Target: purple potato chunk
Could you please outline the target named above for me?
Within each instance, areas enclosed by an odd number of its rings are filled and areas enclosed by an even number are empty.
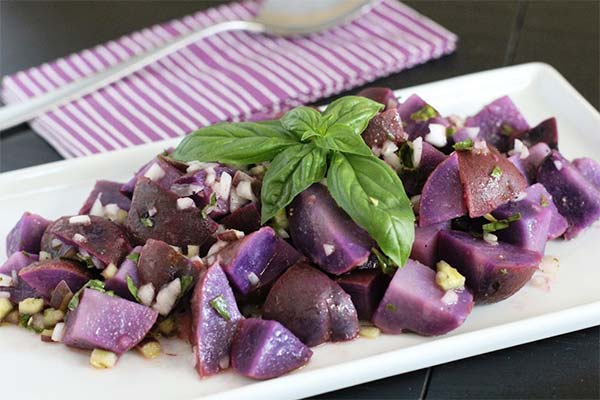
[[[202,271],[194,291],[191,302],[192,320],[192,339],[196,360],[196,369],[201,378],[216,374],[222,369],[226,369],[230,362],[230,352],[231,344],[239,322],[243,317],[239,311],[231,288],[225,274],[220,266],[215,263],[206,270]]]
[[[294,246],[322,269],[331,274],[338,275],[348,272],[367,261],[373,242],[368,233],[357,225],[335,202],[329,193],[326,187],[320,184],[313,184],[295,198],[288,209],[289,230]]]
[[[79,214],[89,214],[98,215],[93,213],[95,204],[98,202],[103,206],[114,204],[121,210],[128,211],[130,207],[131,202],[130,198],[124,195],[120,190],[123,185],[122,183],[115,182],[104,180],[98,180],[83,205],[79,211]]]
[[[314,353],[289,331],[277,321],[271,321],[251,318],[240,321],[231,346],[231,361],[233,369],[240,375],[259,380],[275,378],[294,370],[306,364]]]
[[[263,318],[279,321],[305,344],[311,347],[329,341],[343,341],[352,339],[358,334],[359,324],[356,310],[349,295],[343,291],[341,287],[322,272],[305,263],[298,263],[290,268],[276,281],[268,295],[264,304],[263,313]]]
[[[127,277],[129,277],[136,288],[141,287],[140,282],[137,265],[140,255],[142,248],[141,246],[136,246],[122,262],[117,272],[113,277],[106,280],[105,285],[106,290],[112,290],[118,295],[131,301],[135,301],[133,296],[128,287],[127,281]]]
[[[422,192],[425,182],[438,165],[444,161],[447,156],[436,148],[427,142],[422,142],[422,150],[420,160],[418,166],[413,169],[404,168],[400,174],[404,187],[408,195],[413,196]],[[409,146],[406,143],[405,146]]]
[[[424,227],[415,227],[415,237],[411,251],[410,258],[432,268],[434,268],[437,261],[437,237],[440,230],[449,230],[451,225],[450,221],[447,221]]]
[[[16,286],[14,282],[12,282],[11,286],[0,286],[0,292],[8,292],[10,301],[16,304],[21,301],[27,298],[39,298],[43,296],[23,280],[18,278],[18,272],[29,265],[38,261],[38,257],[39,256],[20,251],[19,252],[13,253],[0,268],[0,274],[13,278],[16,274],[17,278]]]
[[[373,317],[373,323],[385,333],[400,333],[404,331],[411,331],[424,336],[435,336],[447,333],[462,325],[473,308],[473,297],[468,289],[457,290],[450,296],[436,284],[435,278],[436,274],[432,269],[416,261],[409,259],[404,267],[397,269]]]
[[[146,178],[139,178],[134,193],[131,208],[128,215],[127,226],[131,232],[136,244],[142,245],[149,239],[161,240],[169,244],[181,247],[189,245],[201,245],[208,241],[217,228],[217,224],[209,217],[204,218],[201,210],[195,207],[179,209],[177,195],[161,187],[154,182]]]
[[[237,209],[228,215],[222,218],[219,222],[227,228],[230,229],[234,229],[242,231],[247,234],[258,230],[261,226],[261,218],[260,211],[256,203],[251,202]]]
[[[386,141],[391,141],[397,144],[405,142],[408,137],[408,135],[404,132],[398,111],[393,107],[378,114],[371,119],[366,129],[361,135],[366,144],[371,148],[377,148],[381,149]]]
[[[560,213],[557,208],[552,197],[541,183],[536,183],[525,190],[524,192],[528,201],[542,206],[550,211],[551,216],[547,239],[550,240],[555,239],[563,235],[568,227],[568,222]]]
[[[142,247],[137,265],[137,270],[140,286],[151,283],[157,291],[165,285],[177,278],[181,278],[185,276],[190,276],[194,278],[194,282],[198,278],[199,272],[195,266],[190,260],[174,249],[168,244],[159,240],[149,239],[143,247]]]
[[[511,138],[512,142],[515,139],[520,139],[529,147],[539,143],[544,143],[551,149],[558,149],[558,132],[556,120],[553,116],[541,122],[536,126],[526,131],[516,132]]]
[[[598,190],[600,190],[600,163],[590,158],[585,157],[573,160],[573,164],[577,169],[584,177],[589,182]]]
[[[384,87],[368,87],[358,92],[356,95],[359,96],[365,97],[384,105],[386,110],[392,108],[396,108],[398,103],[397,99],[394,93],[390,88]]]
[[[429,123],[433,122],[432,119],[439,116],[439,112],[417,95],[413,94],[402,103],[398,105],[397,109],[404,127],[404,131],[408,134],[409,140],[413,140],[418,137],[422,137],[429,133]]]
[[[543,161],[552,151],[546,143],[538,143],[529,148],[529,156],[521,160],[520,155],[516,154],[507,158],[509,159],[527,180],[529,184],[535,184],[537,177],[537,171],[539,166]]]
[[[99,269],[103,269],[110,264],[118,265],[121,261],[131,250],[129,239],[121,226],[105,218],[91,215],[87,216],[61,217],[48,227],[42,239],[42,249],[56,257],[64,256],[62,248],[73,249],[76,254],[73,258],[79,261],[83,261],[90,266],[94,266]],[[53,244],[55,239],[59,241],[58,248]],[[86,221],[81,222],[81,218],[90,218]]]
[[[157,320],[157,312],[145,306],[121,298],[108,295],[95,290],[86,288],[82,293],[77,308],[68,314],[65,327],[65,332],[62,342],[68,346],[85,349],[99,348],[119,354],[123,354],[133,348],[142,341]]]
[[[365,269],[363,270],[356,270],[338,277],[336,281],[345,292],[349,294],[357,312],[358,318],[366,321],[370,320],[386,289],[391,279],[389,275],[384,274],[380,269]]]
[[[64,281],[59,282],[55,289],[51,292],[49,304],[52,308],[61,310],[66,311],[68,306],[69,301],[73,298],[73,293],[70,288],[66,281],[62,280]]]
[[[25,212],[21,217],[17,223],[11,230],[7,236],[6,241],[6,254],[12,254],[19,251],[25,251],[29,253],[39,253],[41,246],[41,240],[44,233],[50,222],[39,215]]]
[[[164,157],[159,155],[146,164],[139,170],[135,174],[127,183],[123,184],[120,190],[126,196],[131,197],[140,178],[145,177],[151,180],[164,189],[169,190],[171,186],[183,173]]]
[[[583,230],[600,218],[600,192],[567,160],[554,150],[551,155],[544,160],[538,171],[538,180],[551,195],[558,210],[566,219],[569,225],[564,235],[567,240],[575,237]]]
[[[467,208],[464,199],[464,193],[458,169],[458,156],[454,153],[436,167],[425,183],[421,196],[419,208],[419,226],[423,227],[440,223],[467,214]]]
[[[35,263],[23,268],[19,272],[19,279],[24,281],[45,298],[49,300],[53,291],[61,281],[65,281],[71,291],[76,292],[90,280],[91,276],[89,272],[82,269],[77,263],[67,260],[54,259]]]
[[[504,96],[495,100],[486,106],[475,115],[466,119],[465,124],[466,127],[479,127],[480,129],[477,138],[485,141],[502,152],[508,152],[510,144],[510,136],[519,132],[528,131],[530,127],[525,119],[516,106],[508,96]]]
[[[466,233],[455,231],[440,231],[437,244],[439,259],[444,260],[465,276],[467,287],[471,289],[477,303],[495,303],[510,297],[524,286],[529,280],[538,267],[542,257],[541,253],[519,248],[510,244],[500,242],[493,244],[477,239]]]
[[[32,254],[23,251],[19,251],[12,254],[8,258],[5,263],[0,266],[0,273],[9,276],[11,276],[14,270],[17,273],[23,268],[33,263],[38,261],[39,258],[38,255]]]

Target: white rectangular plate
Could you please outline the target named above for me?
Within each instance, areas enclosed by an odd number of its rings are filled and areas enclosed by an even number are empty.
[[[600,271],[596,258],[600,228],[596,225],[571,242],[557,241],[548,244],[546,253],[560,257],[560,270],[549,290],[528,286],[509,299],[498,304],[476,307],[463,326],[444,337],[425,338],[412,334],[385,335],[373,340],[360,338],[343,344],[327,344],[315,348],[313,358],[305,368],[280,378],[263,382],[255,382],[229,372],[201,381],[192,367],[189,348],[180,344],[170,344],[170,350],[178,356],[164,355],[150,362],[135,353],[126,354],[112,370],[96,371],[88,365],[89,352],[73,350],[60,345],[43,343],[33,334],[11,326],[0,327],[0,372],[3,398],[24,399],[116,399],[193,399],[203,397],[226,399],[300,398],[556,335],[600,324]],[[397,91],[403,98],[413,93],[421,95],[444,114],[470,115],[490,101],[502,95],[509,94],[532,125],[547,117],[557,116],[561,151],[569,158],[588,156],[600,161],[600,115],[552,68],[543,64],[533,63],[474,74]],[[58,162],[0,175],[0,239],[4,237],[23,212],[29,210],[50,218],[76,213],[97,178],[125,180],[143,163],[163,149],[178,142],[174,140],[86,158]],[[0,257],[4,259],[5,248],[1,244]]]

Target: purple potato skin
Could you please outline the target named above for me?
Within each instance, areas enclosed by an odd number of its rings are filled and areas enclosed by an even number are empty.
[[[134,302],[135,300],[128,287],[127,282],[127,278],[129,275],[135,287],[141,287],[140,283],[137,265],[137,262],[130,259],[128,257],[134,254],[140,254],[143,246],[136,246],[122,262],[117,272],[113,277],[106,280],[105,285],[106,290],[111,290],[121,297],[125,298]]]
[[[264,304],[263,313],[263,318],[279,321],[305,344],[310,347],[329,341],[343,341],[353,339],[358,333],[359,327],[357,313],[349,295],[344,292],[341,287],[322,272],[305,263],[298,263],[291,267],[276,281],[268,295]]]
[[[104,267],[111,263],[119,265],[121,261],[131,250],[129,239],[121,226],[107,219],[96,216],[89,216],[91,224],[71,224],[69,221],[70,217],[66,216],[60,218],[51,224],[47,229],[42,239],[42,250],[47,252],[56,256],[56,249],[52,248],[52,238],[60,239],[64,244],[87,251],[91,256],[95,257],[103,263]],[[79,234],[85,237],[86,242],[75,242],[73,238],[75,234]]]
[[[408,135],[404,132],[398,111],[394,108],[390,108],[378,114],[370,120],[368,125],[364,132],[361,135],[366,144],[371,148],[377,147],[382,148],[385,142],[389,140],[397,144],[407,141]]]
[[[378,305],[392,277],[385,274],[379,269],[366,269],[364,270],[356,270],[338,277],[336,281],[345,292],[349,294],[356,309],[359,320],[369,321]]]
[[[259,380],[275,378],[294,370],[306,364],[314,353],[287,329],[277,321],[271,321],[253,318],[249,318],[239,322],[237,331],[234,337],[231,348],[231,361],[233,369],[240,375]]]
[[[523,287],[529,280],[538,267],[542,257],[540,253],[522,249],[510,244],[499,242],[494,245],[473,237],[466,233],[455,231],[440,231],[437,244],[439,259],[447,262],[459,271],[466,279],[466,285],[473,293],[476,303],[495,303],[510,297]]]
[[[12,276],[14,270],[17,274],[22,269],[38,261],[38,256],[20,251],[19,252],[13,253],[1,267],[0,265],[0,273],[8,276]],[[27,298],[39,298],[43,296],[30,286],[22,279],[18,279],[16,286],[6,287],[0,287],[0,292],[8,292],[10,295],[10,301],[15,304]]]
[[[436,167],[427,180],[422,191],[419,209],[419,226],[423,227],[444,222],[467,214],[467,208],[464,199],[464,193],[458,169],[458,158],[455,152]]]
[[[163,177],[157,180],[155,183],[164,189],[169,190],[172,184],[182,175],[181,171],[163,157],[159,155],[150,161],[141,168],[135,174],[127,183],[123,184],[120,190],[125,196],[131,197],[138,182],[151,167],[153,164],[157,164],[165,173]]]
[[[396,108],[398,103],[395,95],[391,89],[386,87],[369,87],[360,91],[355,95],[365,97],[384,105],[386,110],[390,108]]]
[[[229,362],[231,344],[239,322],[244,318],[239,311],[232,291],[230,287],[225,274],[220,266],[216,263],[202,271],[192,296],[191,304],[192,318],[192,340],[195,352],[197,373],[203,378],[217,373],[222,369],[220,361],[226,357]],[[221,295],[226,306],[229,318],[224,318],[211,306],[210,302]]]
[[[428,103],[416,94],[413,94],[402,103],[397,106],[398,112],[404,127],[404,131],[408,134],[409,140],[413,140],[418,137],[422,137],[429,133],[429,123],[433,122],[432,119],[439,116],[439,112],[435,111],[435,116],[424,121],[417,121],[410,117],[415,113],[418,112],[428,105]]]
[[[421,159],[418,167],[413,170],[403,170],[400,175],[405,189],[408,195],[413,196],[422,192],[425,182],[438,165],[446,159],[446,155],[427,142],[423,142]]]
[[[41,240],[44,233],[50,222],[39,215],[25,212],[21,217],[17,223],[8,234],[6,240],[6,254],[12,254],[19,251],[38,254],[41,248]]]
[[[201,210],[196,207],[181,210],[177,209],[177,195],[163,188],[149,179],[140,177],[135,189],[127,221],[127,225],[137,245],[142,245],[149,239],[161,240],[169,244],[181,247],[189,245],[201,245],[208,241],[217,228],[217,224],[209,217],[203,218]],[[150,218],[153,225],[149,227],[142,224],[142,218]],[[157,209],[157,213],[152,217],[148,216],[148,210],[153,207]]]
[[[137,272],[140,286],[151,282],[157,291],[162,287],[175,279],[185,276],[192,276],[194,281],[198,278],[199,272],[193,263],[187,258],[175,250],[168,244],[159,240],[149,239],[143,247],[142,247],[137,265]]]
[[[23,268],[19,272],[19,279],[24,281],[46,299],[49,300],[52,292],[61,281],[65,281],[73,293],[77,291],[87,283],[91,278],[89,272],[80,267],[77,263],[68,260],[54,259],[35,263]]]
[[[465,126],[470,127],[480,127],[478,139],[484,140],[489,144],[497,148],[502,152],[508,152],[510,144],[510,135],[514,133],[529,131],[529,125],[516,106],[508,96],[504,96],[495,100],[486,106],[474,116],[470,117],[465,120]]]
[[[297,250],[284,240],[280,238],[276,238],[275,245],[272,256],[269,261],[265,269],[260,277],[260,281],[259,288],[269,288],[276,279],[290,267],[303,258],[303,256]]]
[[[568,222],[569,226],[565,232],[564,237],[569,240],[575,237],[583,230],[600,218],[600,192],[567,160],[554,150],[551,155],[543,161],[538,171],[538,180],[551,195],[558,210]]]
[[[437,237],[440,230],[449,230],[451,226],[450,220],[436,224],[423,227],[415,226],[415,237],[411,251],[410,258],[432,268],[434,268],[438,260],[437,257]]]
[[[242,231],[247,234],[258,230],[261,226],[261,218],[260,211],[256,203],[248,203],[226,216],[222,218],[219,222],[227,228],[230,229],[234,229]]]
[[[456,304],[446,304],[442,299],[446,292],[435,283],[435,272],[430,268],[416,261],[409,259],[404,267],[397,269],[373,317],[373,323],[385,333],[400,333],[404,331],[411,331],[424,336],[435,336],[445,334],[459,327],[466,319],[473,307],[473,296],[467,288],[456,292],[457,298]]]
[[[541,122],[536,126],[527,131],[515,132],[517,133],[511,136],[511,142],[515,139],[520,139],[529,147],[539,143],[544,143],[551,149],[558,149],[558,131],[555,117],[551,117]]]
[[[600,191],[600,163],[590,158],[585,157],[573,160],[573,164],[577,169],[584,177],[589,182],[598,190]]]
[[[344,274],[365,263],[368,259],[373,242],[368,233],[357,225],[335,202],[329,193],[326,187],[320,184],[314,184],[297,196],[288,208],[289,231],[293,243],[296,248],[326,272],[336,275]],[[330,254],[326,253],[325,245],[334,246]]]
[[[129,210],[131,203],[131,199],[119,191],[123,185],[122,183],[115,182],[104,180],[98,180],[79,212],[80,215],[89,214],[96,200],[100,197],[100,203],[104,206],[111,204],[116,204],[121,209],[127,211]]]
[[[76,309],[68,314],[65,327],[65,334],[62,342],[68,346],[85,349],[91,349],[98,348],[111,351],[117,354],[122,354],[130,350],[142,341],[157,320],[158,313],[150,308],[140,304],[117,297],[110,296],[95,290],[85,288],[82,293],[79,303]]]

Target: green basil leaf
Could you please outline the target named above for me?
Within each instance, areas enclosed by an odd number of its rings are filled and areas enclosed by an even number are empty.
[[[410,202],[405,192],[401,181],[396,173],[386,164],[381,160],[373,156],[367,157],[334,152],[327,177],[328,188],[332,196],[340,207],[345,210],[356,223],[367,231],[376,241],[383,252],[395,263],[400,266],[404,265],[410,253],[414,239],[414,223],[415,219]]]
[[[220,294],[208,302],[214,310],[224,319],[228,321],[231,319],[230,313],[229,312],[227,303],[223,296],[223,295]]]
[[[263,224],[277,214],[278,211],[288,205],[294,198],[298,194],[314,183],[319,181],[325,176],[326,168],[327,151],[311,144],[300,144],[286,149],[274,158],[264,177],[261,192],[261,219]]]
[[[141,301],[138,295],[138,289],[129,274],[127,274],[126,277],[126,281],[127,287],[130,293],[137,302],[140,303]]]
[[[321,113],[313,108],[304,106],[297,107],[285,113],[281,119],[281,123],[284,128],[293,133],[301,140],[304,141],[311,137],[323,135],[323,123]]]
[[[328,129],[324,136],[318,137],[313,142],[320,147],[329,150],[336,150],[341,152],[368,156],[372,154],[371,150],[365,143],[360,135],[356,135],[352,129],[346,126],[338,124],[336,124],[328,128]]]
[[[299,142],[295,135],[285,129],[279,121],[264,121],[258,122],[222,123],[203,128],[186,136],[173,152],[172,157],[178,160],[185,161],[197,160],[204,162],[213,162],[247,164],[269,161],[284,149]]]
[[[326,122],[328,128],[336,124],[344,125],[348,127],[357,135],[361,134],[366,128],[370,120],[380,111],[384,108],[384,105],[364,97],[356,96],[346,96],[331,102],[322,115]]]

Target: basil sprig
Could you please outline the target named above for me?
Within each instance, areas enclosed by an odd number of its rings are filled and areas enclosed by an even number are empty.
[[[385,255],[398,265],[405,265],[414,239],[414,215],[400,178],[387,164],[375,157],[360,135],[366,128],[370,121],[384,106],[364,97],[346,96],[331,103],[322,113],[313,108],[303,106],[290,110],[279,120],[272,121],[219,124],[201,129],[185,137],[172,156],[177,160],[247,164],[270,161],[261,189],[261,221],[265,223],[288,205],[300,193],[326,176],[330,193],[338,205],[348,213],[351,218],[374,238]]]

